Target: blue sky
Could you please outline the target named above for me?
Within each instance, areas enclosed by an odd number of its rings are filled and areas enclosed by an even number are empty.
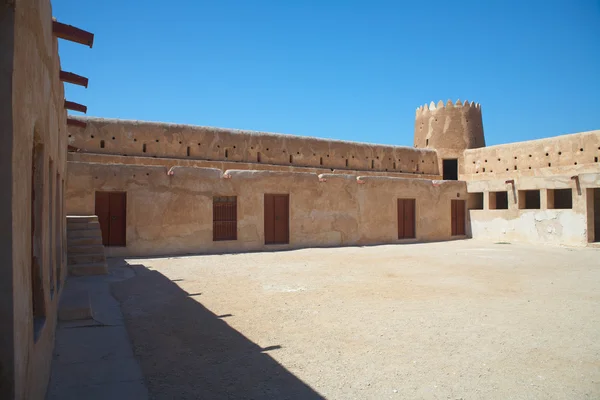
[[[487,145],[534,139],[600,128],[600,0],[480,0],[476,1],[326,0],[177,0],[168,2],[155,0],[53,0],[53,15],[60,21],[95,33],[94,49],[63,41],[59,42],[62,69],[90,77],[89,89],[66,85],[67,99],[88,105],[88,115],[113,118],[149,120],[256,130],[377,143],[412,146],[415,108],[433,100],[473,100],[482,104]]]

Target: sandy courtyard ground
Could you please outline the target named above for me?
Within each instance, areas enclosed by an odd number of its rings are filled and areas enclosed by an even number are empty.
[[[138,272],[136,277],[113,285],[113,294],[121,303],[126,325],[153,399],[321,399],[600,399],[600,249],[579,249],[487,243],[468,240],[440,243],[301,250],[280,252],[126,260]]]

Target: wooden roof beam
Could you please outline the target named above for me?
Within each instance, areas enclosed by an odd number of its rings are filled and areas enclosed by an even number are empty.
[[[87,126],[86,122],[82,121],[67,117],[67,125],[72,126],[74,126],[84,128]]]
[[[78,43],[89,46],[92,49],[94,38],[94,34],[75,27],[70,25],[64,24],[57,21],[53,21],[53,33],[56,37]]]
[[[74,111],[78,111],[83,113],[87,113],[87,106],[77,103],[66,100],[65,99],[64,104],[65,109],[69,109]]]
[[[78,85],[83,86],[86,88],[88,87],[88,78],[69,72],[63,71],[61,70],[59,74],[60,80],[64,82],[70,83]]]

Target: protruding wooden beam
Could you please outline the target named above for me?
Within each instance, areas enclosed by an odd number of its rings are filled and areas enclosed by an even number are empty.
[[[75,27],[70,25],[64,24],[57,21],[53,21],[53,33],[56,37],[67,40],[86,45],[92,48],[94,39],[94,34]]]
[[[60,80],[64,82],[70,83],[86,87],[87,89],[88,85],[88,78],[69,72],[63,71],[61,70],[59,74]]]
[[[66,100],[65,99],[64,104],[65,109],[68,109],[81,112],[83,113],[87,113],[87,106],[77,103]]]
[[[88,125],[85,122],[71,118],[67,118],[67,125],[71,126],[82,127],[80,128],[84,128]]]

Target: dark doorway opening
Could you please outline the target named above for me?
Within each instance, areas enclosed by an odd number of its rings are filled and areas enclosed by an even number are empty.
[[[289,194],[265,194],[264,199],[264,222],[265,244],[289,244]]]
[[[126,246],[126,193],[122,192],[96,192],[95,197],[95,212],[98,217],[102,234],[102,241],[105,246]]]
[[[458,160],[456,159],[444,159],[443,162],[443,179],[446,180],[458,180]]]

